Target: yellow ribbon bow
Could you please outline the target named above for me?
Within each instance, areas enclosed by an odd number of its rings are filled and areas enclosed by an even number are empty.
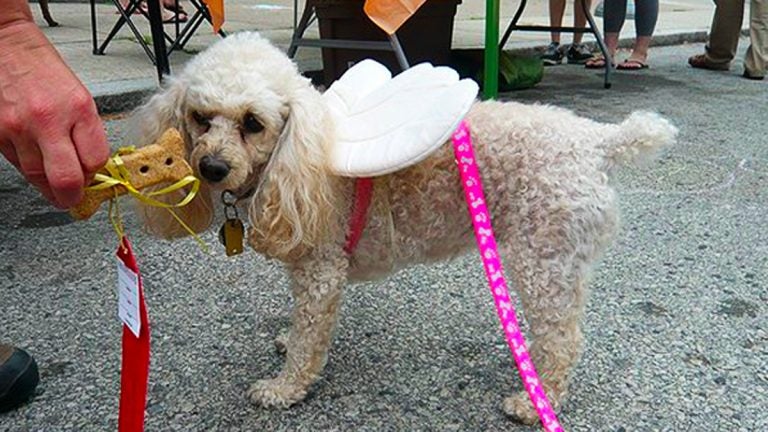
[[[196,195],[200,186],[200,180],[193,176],[189,175],[166,187],[144,194],[130,183],[130,174],[120,156],[135,152],[135,146],[119,148],[110,158],[104,168],[108,174],[97,173],[94,177],[96,184],[86,187],[86,190],[101,190],[120,186],[126,189],[128,193],[141,202],[150,206],[167,209],[176,221],[194,238],[204,251],[208,251],[207,245],[200,238],[172,209],[179,208],[189,204]],[[117,202],[118,194],[115,190],[115,197],[109,201],[109,218],[121,242],[124,236],[124,232]],[[177,203],[171,204],[152,198],[177,191],[190,185],[193,185],[184,198]],[[113,213],[113,204],[115,209]]]

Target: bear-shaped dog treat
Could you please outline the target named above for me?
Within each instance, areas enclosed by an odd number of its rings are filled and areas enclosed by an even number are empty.
[[[155,143],[120,156],[127,171],[130,184],[138,190],[152,186],[179,181],[192,174],[192,170],[185,158],[184,140],[176,129],[168,129]],[[80,220],[87,219],[97,211],[103,201],[129,192],[123,185],[118,185],[102,189],[86,189],[83,200],[76,206],[70,209],[70,214],[76,219]],[[108,174],[106,170],[102,169],[99,174]]]

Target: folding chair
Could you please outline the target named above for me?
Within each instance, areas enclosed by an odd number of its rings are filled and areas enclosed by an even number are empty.
[[[175,41],[168,50],[169,54],[178,49],[183,49],[202,23],[206,21],[215,28],[213,18],[206,4],[203,0],[189,0],[194,7],[195,11],[177,37]],[[216,32],[222,37],[226,37],[226,33],[220,28]],[[179,0],[175,0],[177,5]]]
[[[128,0],[128,4],[124,9],[118,0],[111,0],[120,16],[103,42],[99,46],[98,39],[98,31],[97,27],[98,21],[96,15],[96,0],[90,0],[91,24],[92,31],[93,55],[104,55],[106,49],[109,44],[122,27],[127,24],[139,44],[153,63],[157,63],[155,54],[149,47],[143,36],[134,23],[131,18],[137,10],[141,12],[141,15],[149,17],[143,13],[146,13],[139,8],[143,0]],[[170,38],[166,33],[165,37]]]
[[[206,20],[213,25],[213,19],[208,8],[203,0],[188,0],[194,8],[194,12],[182,28],[179,22],[175,23],[173,33],[169,34],[163,27],[160,7],[157,0],[147,0],[149,14],[139,8],[143,0],[129,0],[124,10],[118,0],[111,0],[120,15],[105,39],[99,46],[98,37],[97,20],[95,6],[96,0],[90,0],[91,24],[94,55],[104,55],[109,44],[120,30],[127,25],[139,44],[152,62],[156,65],[160,76],[170,73],[167,58],[173,51],[184,48],[201,24]],[[153,49],[150,49],[149,45],[132,20],[132,16],[141,16],[149,19],[153,38]],[[226,33],[219,28],[217,33],[225,38]],[[178,0],[175,0],[176,10],[178,10]],[[139,11],[140,15],[134,15],[135,11]],[[171,45],[166,49],[166,43]]]
[[[394,31],[390,32],[383,29],[388,35],[389,41],[352,40],[344,39],[309,39],[303,37],[306,30],[317,19],[317,15],[315,9],[318,0],[306,0],[305,5],[300,20],[298,17],[298,0],[294,0],[293,36],[288,51],[288,56],[293,59],[299,46],[326,48],[347,49],[361,49],[368,50],[393,51],[401,69],[404,70],[409,68],[409,63],[400,43]],[[422,3],[426,0],[415,0],[414,3]],[[366,1],[366,8],[368,5],[368,1]]]
[[[506,30],[499,45],[499,50],[503,49],[509,38],[512,31],[532,31],[537,32],[544,31],[553,32],[588,33],[593,33],[600,50],[606,60],[606,66],[604,70],[604,87],[607,89],[611,87],[611,83],[610,79],[611,73],[611,58],[608,52],[603,39],[585,2],[581,1],[585,16],[588,22],[588,27],[583,28],[571,27],[556,27],[536,25],[517,25],[527,4],[527,0],[521,0],[520,4],[512,20]]]

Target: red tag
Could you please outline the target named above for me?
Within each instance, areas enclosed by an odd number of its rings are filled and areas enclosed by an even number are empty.
[[[138,276],[138,293],[140,328],[138,338],[127,325],[123,324],[121,386],[118,426],[118,432],[142,432],[144,428],[144,414],[146,402],[148,380],[150,349],[149,322],[144,297],[141,279]],[[128,239],[124,235],[122,243],[117,252],[117,258],[129,269],[139,275],[139,269]]]

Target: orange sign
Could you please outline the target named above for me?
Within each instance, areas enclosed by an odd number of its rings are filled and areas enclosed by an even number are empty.
[[[213,28],[214,32],[217,34],[224,22],[224,0],[203,0],[207,7],[211,15]]]
[[[364,11],[373,22],[383,30],[390,35],[396,32],[402,24],[410,18],[426,0],[366,0],[364,7]]]

